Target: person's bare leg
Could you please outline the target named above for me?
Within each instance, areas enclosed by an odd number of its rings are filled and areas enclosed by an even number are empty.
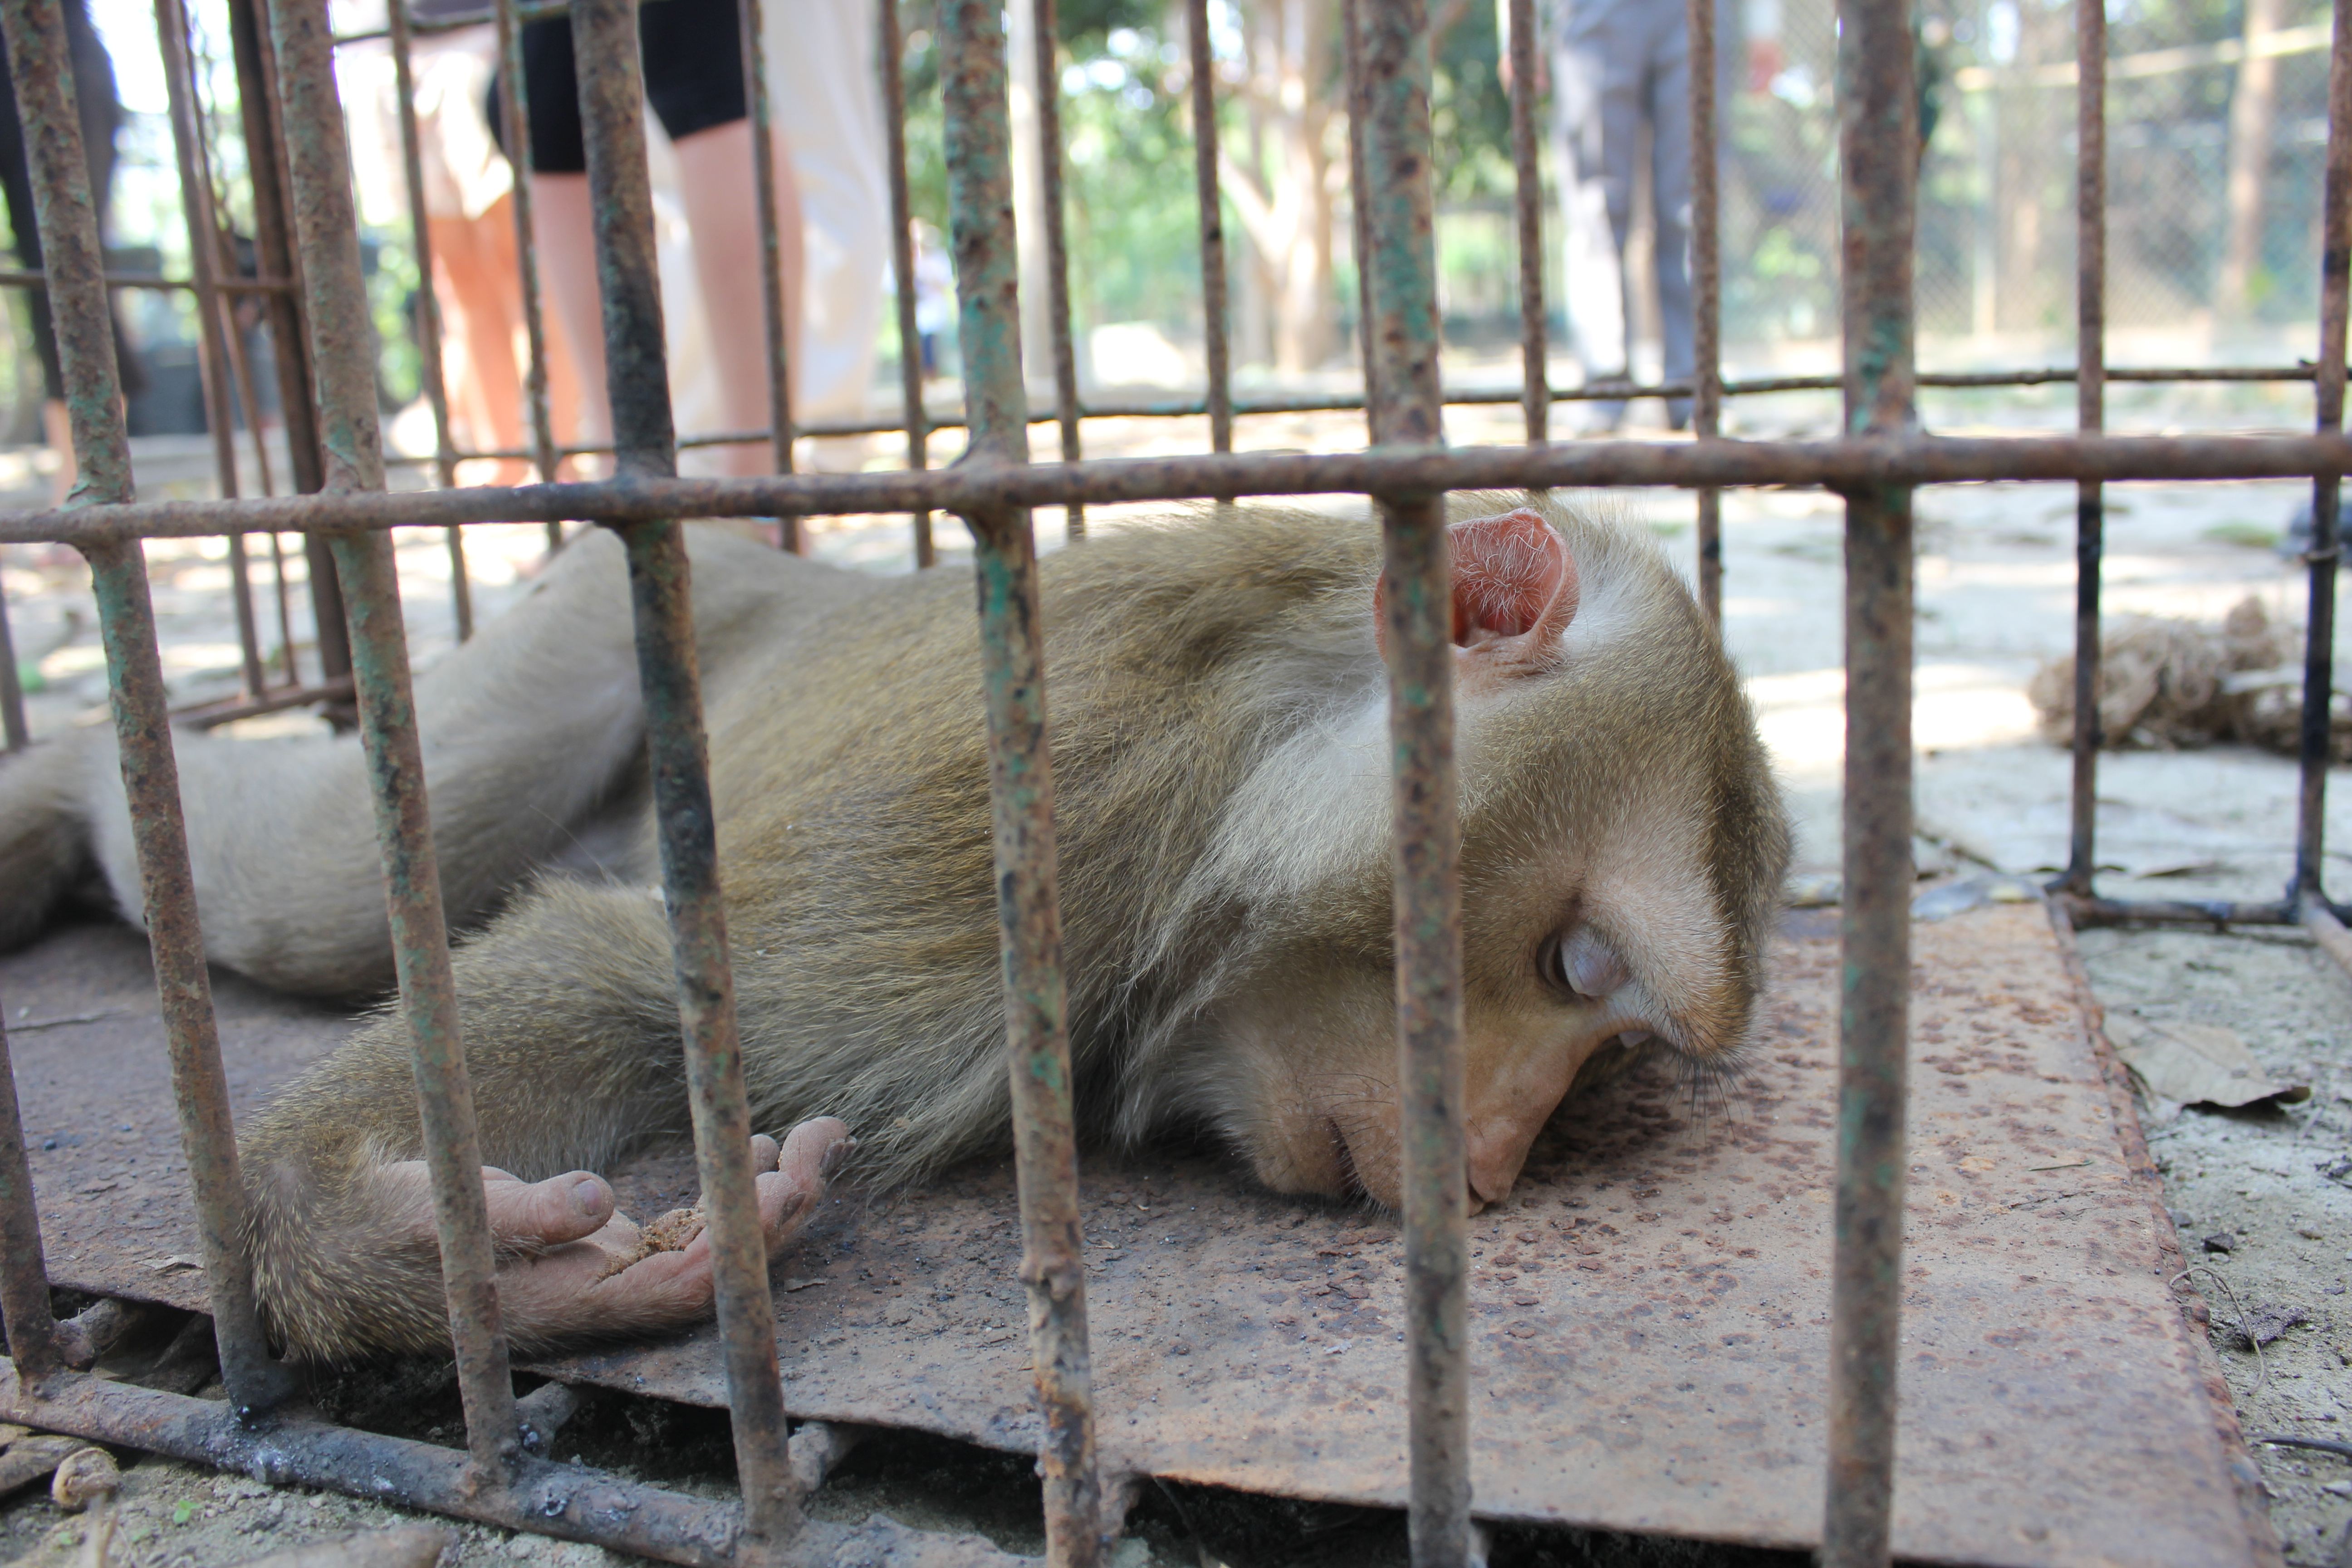
[[[551,334],[559,330],[569,352],[578,390],[576,436],[582,444],[609,439],[611,429],[605,390],[606,374],[599,285],[594,251],[592,201],[585,174],[533,174],[531,179],[534,237]]]
[[[60,399],[46,399],[43,405],[42,415],[45,438],[49,448],[58,456],[59,467],[52,478],[52,503],[61,506],[68,495],[78,477],[78,467],[66,405]],[[763,394],[761,406],[766,406]]]
[[[729,421],[734,428],[765,427],[770,420],[770,392],[764,329],[763,255],[754,192],[751,129],[748,118],[693,133],[676,142],[682,197],[692,238],[696,269]],[[801,330],[803,234],[802,208],[787,141],[777,132],[774,160],[788,363],[797,363]],[[722,458],[730,474],[756,475],[772,471],[772,454],[766,445],[723,447]]]
[[[482,448],[512,449],[528,446],[522,413],[523,385],[515,353],[515,330],[520,314],[510,211],[503,199],[478,218],[436,217],[429,219],[436,284],[449,336],[461,340],[468,374],[451,390],[452,402],[464,408],[470,436]],[[484,483],[518,484],[530,477],[528,464],[509,459],[492,465]]]

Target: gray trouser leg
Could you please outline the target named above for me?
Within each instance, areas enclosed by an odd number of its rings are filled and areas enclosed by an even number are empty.
[[[1635,150],[1640,122],[1643,50],[1637,5],[1601,2],[1579,5],[1565,22],[1563,37],[1554,58],[1555,132],[1564,203],[1565,304],[1572,339],[1587,381],[1622,378],[1629,371],[1627,290],[1622,258],[1631,216]],[[1622,403],[1595,408],[1604,419],[1622,415]]]

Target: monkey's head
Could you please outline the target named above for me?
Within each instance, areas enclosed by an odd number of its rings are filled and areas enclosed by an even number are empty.
[[[1598,1053],[1654,1040],[1702,1073],[1728,1068],[1756,1025],[1767,942],[1790,848],[1786,816],[1751,711],[1718,638],[1647,533],[1593,521],[1553,503],[1490,495],[1455,497],[1453,516],[1469,1198],[1475,1207],[1508,1193],[1537,1136]],[[1400,1203],[1400,1121],[1391,923],[1391,795],[1385,684],[1377,662],[1377,595],[1369,580],[1333,609],[1360,616],[1366,674],[1256,764],[1226,809],[1209,867],[1248,928],[1206,1018],[1189,1091],[1275,1189]]]

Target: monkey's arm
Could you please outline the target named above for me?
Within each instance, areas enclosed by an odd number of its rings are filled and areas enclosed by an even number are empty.
[[[615,1213],[611,1188],[591,1170],[651,1137],[682,1135],[688,1121],[676,1004],[662,905],[649,890],[547,884],[455,956],[462,1026],[481,1138],[506,1331],[518,1349],[529,1351],[586,1336],[640,1333],[694,1322],[709,1312],[713,1288],[707,1239],[617,1268],[637,1242],[637,1226]],[[447,1346],[446,1310],[404,1024],[390,1016],[369,1025],[255,1118],[241,1149],[258,1291],[273,1330],[300,1354],[335,1358],[376,1350],[435,1351]],[[780,1152],[770,1140],[755,1141],[761,1215],[772,1252],[806,1223],[849,1142],[843,1123],[822,1117],[796,1127]]]

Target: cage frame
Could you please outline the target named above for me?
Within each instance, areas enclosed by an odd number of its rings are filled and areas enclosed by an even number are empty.
[[[2319,350],[2313,366],[2112,370],[2105,363],[2104,72],[2079,73],[2078,361],[2073,370],[1920,375],[1912,356],[1913,218],[1917,180],[1910,9],[1904,0],[1846,0],[1838,63],[1847,268],[1843,376],[1727,383],[1721,374],[1713,70],[1694,68],[1699,370],[1691,384],[1631,389],[1696,399],[1696,439],[1685,445],[1548,441],[1530,0],[1513,0],[1523,446],[1449,450],[1443,445],[1423,0],[1344,0],[1367,393],[1359,399],[1235,399],[1223,311],[1205,0],[1189,0],[1210,365],[1207,394],[1129,408],[1080,400],[1071,342],[1057,130],[1045,160],[1054,407],[1032,409],[1023,380],[1008,142],[1006,37],[993,0],[940,0],[951,237],[966,376],[961,421],[931,414],[908,353],[901,419],[793,426],[784,374],[773,201],[761,204],[772,416],[765,440],[782,472],[750,480],[676,476],[631,0],[572,0],[607,324],[614,476],[563,482],[550,430],[535,290],[530,304],[534,485],[461,489],[426,308],[440,489],[385,491],[370,341],[326,0],[229,0],[256,146],[261,277],[231,277],[208,191],[201,116],[194,113],[182,0],[158,0],[184,174],[192,176],[190,279],[108,278],[102,265],[57,0],[0,0],[35,182],[80,481],[66,508],[0,515],[0,542],[73,545],[90,562],[205,1264],[226,1402],[111,1384],[87,1372],[90,1334],[54,1317],[14,1080],[0,1029],[0,1416],[195,1461],[691,1564],[820,1561],[877,1528],[806,1519],[788,1457],[710,814],[680,519],[910,512],[919,563],[934,559],[929,514],[950,511],[969,523],[975,545],[1029,1341],[1046,1433],[1040,1461],[1049,1562],[1100,1561],[1107,1510],[1096,1459],[1032,508],[1246,495],[1355,491],[1375,501],[1383,533],[1397,834],[1394,892],[1404,1144],[1411,1535],[1416,1564],[1471,1562],[1457,839],[1443,494],[1454,488],[1666,485],[1699,495],[1698,595],[1720,623],[1720,490],[1787,483],[1845,497],[1848,715],[1842,936],[1844,955],[1824,1562],[1849,1568],[1889,1560],[1899,1295],[1911,877],[1911,493],[1918,484],[2000,479],[2077,483],[2077,681],[2070,866],[2049,889],[2062,922],[2299,925],[2351,968],[2342,908],[2321,880],[2348,307],[2352,303],[2352,0],[2335,0]],[[499,1315],[480,1165],[442,918],[390,529],[446,529],[465,627],[462,528],[485,521],[586,520],[618,532],[626,549],[699,1173],[718,1261],[718,1313],[743,1501],[688,1497],[543,1458],[559,1412],[516,1397]],[[465,1451],[325,1425],[283,1408],[294,1384],[269,1353],[243,1247],[236,1154],[198,928],[142,541],[256,531],[300,535],[311,560],[324,660],[322,687],[248,690],[245,711],[325,696],[347,698],[368,758],[466,1415]],[[2315,484],[2294,877],[2278,900],[2134,902],[2101,897],[2095,878],[2103,486],[2122,480],[2306,477]],[[212,502],[134,500],[106,290],[189,288],[197,295],[225,497]],[[2128,437],[2104,434],[2104,386],[2120,380],[2313,380],[2316,429],[2310,436]],[[272,310],[298,494],[237,498],[231,420],[255,406],[221,307],[253,294]],[[1940,439],[1919,433],[1918,386],[2074,382],[2078,431],[2070,437]],[[1738,441],[1718,433],[1726,396],[1836,384],[1844,391],[1844,432],[1816,441]],[[1366,451],[1317,456],[1233,453],[1239,413],[1363,406]],[[1086,460],[1080,422],[1110,412],[1209,415],[1209,454]],[[795,433],[904,429],[909,467],[891,474],[791,474]],[[914,314],[895,0],[879,0],[902,332]],[[386,28],[402,83],[402,149],[422,241],[416,125],[405,86],[415,32],[399,0]],[[517,26],[552,11],[497,0],[510,145],[522,146]],[[247,677],[259,681],[250,584],[241,544],[232,546]],[[754,129],[769,119],[755,0],[745,10]],[[2105,60],[2104,10],[2077,0],[2080,58]],[[26,742],[13,658],[0,658],[11,750]],[[965,458],[931,469],[929,431],[961,423]],[[1031,0],[1043,79],[1053,70],[1052,0]],[[1027,427],[1059,425],[1063,461],[1034,465]],[[1712,58],[1714,6],[1690,0],[1697,61]]]

